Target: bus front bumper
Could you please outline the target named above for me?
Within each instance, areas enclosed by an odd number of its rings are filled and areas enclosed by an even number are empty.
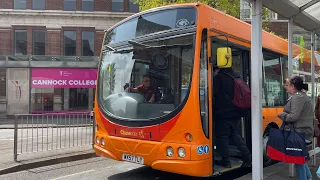
[[[152,161],[151,167],[154,169],[173,173],[186,175],[200,177],[207,177],[212,175],[212,167],[210,167],[210,163],[209,159],[200,160],[194,161],[178,160],[174,159],[170,159],[168,160],[157,160],[153,162]],[[95,153],[99,156],[108,158],[120,161],[122,161],[122,160],[118,158],[111,152],[97,145],[94,145]]]
[[[103,157],[110,158],[115,160],[119,160],[121,159],[117,159],[115,155],[111,152],[95,144],[94,147],[94,149],[97,155]]]

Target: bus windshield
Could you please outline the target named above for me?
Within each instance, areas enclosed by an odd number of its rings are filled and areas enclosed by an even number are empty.
[[[145,42],[137,42],[133,40],[128,41],[129,46],[122,48],[107,48],[103,51],[100,65],[98,87],[98,96],[100,106],[105,113],[114,118],[125,120],[151,120],[173,113],[177,109],[185,104],[189,90],[193,65],[194,47],[195,33],[181,34],[156,40]]]

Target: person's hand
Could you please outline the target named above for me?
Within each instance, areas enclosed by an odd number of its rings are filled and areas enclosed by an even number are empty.
[[[280,118],[281,118],[282,112],[278,114],[277,117]]]

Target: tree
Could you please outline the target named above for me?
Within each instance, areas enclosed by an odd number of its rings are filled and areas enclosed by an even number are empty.
[[[240,18],[240,0],[200,0],[197,2],[200,2],[208,5],[212,7],[228,14],[234,17],[239,18]],[[171,4],[186,3],[192,3],[196,1],[194,0],[136,0],[135,4],[139,4],[140,10],[141,11],[142,11],[157,7]],[[268,13],[271,11],[264,7],[263,6],[262,17],[265,21],[263,23],[263,29],[268,30],[266,27],[270,22],[270,18],[268,18]]]

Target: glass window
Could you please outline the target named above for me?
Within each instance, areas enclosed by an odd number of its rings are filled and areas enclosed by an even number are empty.
[[[86,31],[82,32],[82,56],[94,56],[94,32],[90,31]]]
[[[35,10],[44,10],[45,9],[45,5],[46,1],[44,0],[32,0],[32,9]]]
[[[15,55],[26,55],[27,53],[27,30],[15,30]]]
[[[99,89],[99,102],[107,114],[119,119],[147,119],[151,120],[171,113],[188,99],[186,97],[189,91],[193,64],[193,60],[194,48],[193,50],[194,34],[178,37],[173,37],[148,43],[144,46],[138,45],[134,45],[130,47],[116,51],[104,51],[102,55],[102,62],[100,63],[99,80],[98,85]]]
[[[14,9],[26,9],[26,0],[14,0]]]
[[[33,55],[45,55],[45,40],[46,32],[43,30],[34,30],[33,33]]]
[[[64,31],[64,55],[67,56],[76,56],[76,31]]]
[[[112,11],[115,12],[123,12],[124,10],[124,0],[112,0]]]
[[[70,88],[69,91],[69,110],[88,110],[89,102],[89,93],[88,88]]]
[[[76,0],[64,0],[64,10],[67,11],[76,11]]]
[[[206,136],[209,137],[209,128],[208,123],[209,117],[208,104],[208,71],[207,44],[207,30],[205,29],[202,34],[201,48],[200,57],[200,81],[199,90],[200,104],[200,108],[202,127]]]
[[[49,111],[47,112],[55,111],[57,112],[62,111],[66,111],[89,110],[89,88],[32,88],[31,91],[31,100],[32,108],[31,108],[33,113],[39,113]]]
[[[31,96],[32,112],[35,113],[43,111],[53,111],[54,109],[54,95],[55,89],[53,88],[32,88],[31,91]]]
[[[263,105],[266,106],[280,106],[284,105],[284,84],[283,86],[284,81],[282,67],[283,64],[280,61],[280,56],[270,52],[263,52],[264,63],[264,74]]]
[[[176,28],[185,28],[193,26],[196,24],[196,17],[197,15],[195,9],[191,8],[183,8],[179,9],[165,10],[154,12],[155,13],[150,13],[140,16],[140,18],[135,18],[125,22],[113,29],[107,32],[105,39],[104,44],[116,43],[118,42],[127,40],[136,37],[154,33],[162,31],[169,30]]]
[[[82,0],[82,11],[94,11],[94,0]]]
[[[133,12],[134,13],[139,12],[139,4],[135,4],[136,0],[129,0],[129,12]]]

